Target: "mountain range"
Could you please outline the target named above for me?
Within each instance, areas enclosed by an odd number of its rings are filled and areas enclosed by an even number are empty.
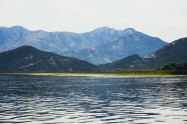
[[[137,54],[132,55],[124,58],[110,63],[97,65],[94,65],[85,61],[74,58],[62,56],[54,53],[42,51],[35,48],[31,46],[24,46],[16,48],[17,49],[7,51],[0,53],[0,72],[45,72],[58,71],[62,72],[77,71],[106,71],[127,70],[152,69],[156,69],[164,67],[164,65],[171,63],[185,63],[187,62],[187,38],[181,38],[181,39],[174,41],[163,47],[154,52],[148,56],[146,57],[141,57]],[[180,66],[183,64],[175,64]],[[186,66],[185,64],[183,65]]]
[[[169,63],[183,63],[187,62],[187,36],[186,38],[182,38],[174,41],[159,49],[148,56],[146,57],[141,57],[137,54],[129,56],[120,60],[115,61],[111,63],[98,65],[100,66],[98,67],[103,70],[128,70],[147,69],[157,69],[161,68],[165,65]]]
[[[117,30],[113,28],[105,27],[98,28],[92,31],[84,33],[60,32],[48,32],[41,30],[35,31],[31,31],[20,26],[15,26],[10,28],[4,27],[0,27],[0,52],[14,49],[21,46],[28,45],[32,46],[38,49],[59,54],[65,56],[76,58],[82,60],[95,64],[101,64],[115,61],[126,57],[130,55],[137,54],[142,57],[147,56],[162,47],[169,44],[158,38],[147,35],[143,33],[139,32],[134,29],[130,28],[122,30]]]

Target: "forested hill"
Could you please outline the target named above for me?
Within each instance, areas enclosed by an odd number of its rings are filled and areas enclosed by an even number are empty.
[[[0,72],[5,72],[24,71],[28,72],[29,71],[45,72],[46,71],[94,71],[96,67],[92,64],[89,63],[85,61],[79,60],[74,58],[61,56],[50,52],[47,52],[39,50],[31,46],[23,46],[12,50],[0,53]]]

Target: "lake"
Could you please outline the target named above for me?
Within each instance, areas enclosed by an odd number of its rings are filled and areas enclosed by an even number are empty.
[[[187,77],[120,77],[121,78],[113,77],[91,77],[56,76],[45,76],[23,75],[0,75],[0,123],[7,123],[42,124],[82,123],[93,124],[127,123],[132,124],[170,124],[168,123],[177,124],[187,124]]]

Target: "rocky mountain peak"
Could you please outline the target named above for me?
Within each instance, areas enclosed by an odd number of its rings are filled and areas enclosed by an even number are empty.
[[[94,30],[93,31],[93,32],[98,33],[111,34],[119,33],[120,31],[121,30],[117,30],[113,28],[110,28],[106,26],[105,27],[101,27]]]
[[[18,31],[23,30],[27,31],[29,30],[21,26],[13,26],[8,29],[20,30]]]
[[[101,27],[94,30],[94,31],[99,32],[111,30],[112,29],[106,26],[103,27]]]
[[[134,29],[132,28],[128,28],[126,29],[125,29],[119,33],[118,37],[123,38],[131,36],[135,36],[140,33],[136,33],[138,32]]]
[[[30,45],[35,47],[41,50],[52,52],[67,56],[76,58],[90,62],[95,64],[99,64],[120,59],[133,54],[137,54],[137,53],[141,56],[146,56],[150,54],[156,50],[167,44],[163,41],[156,38],[145,35],[143,33],[139,32],[132,28],[130,28],[123,30],[117,30],[113,28],[105,27],[98,28],[92,31],[83,33],[63,32],[48,32],[40,30],[36,31],[30,31],[20,26],[15,26],[10,28],[5,28],[10,31],[3,30],[5,29],[0,28],[0,52],[8,50],[24,45]]]
[[[14,26],[10,27],[9,28],[7,27],[0,27],[0,31],[13,32],[28,32],[29,30],[21,26]]]
[[[128,28],[124,30],[120,33],[120,36],[126,36],[135,34],[137,31],[135,29],[131,28]]]

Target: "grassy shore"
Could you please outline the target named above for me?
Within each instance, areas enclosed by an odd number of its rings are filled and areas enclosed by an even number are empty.
[[[107,76],[111,77],[112,76],[116,77],[115,76],[119,77],[132,76],[187,76],[187,70],[185,71],[173,71],[157,70],[138,70],[134,71],[126,71],[110,72],[16,72],[0,73],[1,74],[21,74],[36,75],[40,75],[57,76],[97,76],[102,77]]]

